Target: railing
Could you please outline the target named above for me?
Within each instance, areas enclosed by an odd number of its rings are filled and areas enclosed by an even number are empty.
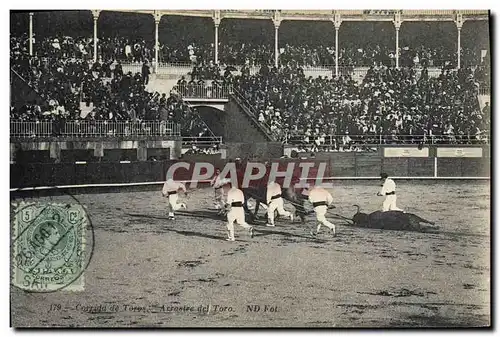
[[[490,89],[492,89],[488,86],[480,86],[478,90],[478,94],[481,95],[490,95]]]
[[[158,74],[165,76],[172,76],[177,77],[184,76],[188,77],[195,65],[194,63],[184,62],[159,62],[158,67]],[[321,76],[331,76],[335,75],[335,64],[319,64],[314,66],[302,66],[305,75],[314,77]],[[369,67],[369,65],[352,65],[338,64],[339,75],[350,75],[357,79],[362,79]],[[133,73],[141,72],[143,63],[139,62],[131,62],[123,61],[121,63],[124,73],[130,71]],[[244,66],[240,64],[227,64],[221,68],[221,75],[224,74],[226,67],[234,68],[234,74],[241,74],[241,68]],[[429,77],[435,77],[441,73],[442,66],[436,66],[432,65],[428,67]],[[253,66],[248,66],[250,75],[256,75],[260,70],[261,66]],[[154,71],[154,62],[150,64],[150,70]],[[417,71],[423,68],[415,67]],[[110,69],[114,70],[114,65],[112,65]]]
[[[465,10],[460,10],[462,14],[467,15],[487,15],[489,14],[487,10],[479,10],[463,9]]]
[[[73,121],[65,123],[61,133],[62,136],[75,137],[118,137],[141,136],[180,136],[180,128],[178,124],[172,122],[160,121],[143,121],[139,122],[127,121],[119,122],[97,121]]]
[[[159,74],[183,75],[185,76],[193,70],[194,64],[184,63],[163,63],[159,62]],[[331,76],[335,74],[335,64],[319,64],[314,66],[308,65],[302,67],[306,76]],[[371,65],[351,65],[339,64],[338,68],[339,70],[339,75],[344,75],[348,74],[356,76],[364,76]],[[432,66],[427,67],[430,77],[437,76],[441,73],[442,66]],[[241,74],[242,65],[235,64],[230,66],[229,64],[221,68],[221,75],[224,74],[226,67],[231,67],[237,69],[232,72],[235,74]],[[262,66],[248,66],[251,75],[258,74]],[[141,64],[131,64],[126,67],[135,67],[139,73],[140,71]],[[419,71],[423,67],[415,66],[415,70]],[[280,62],[280,67],[283,66]]]
[[[10,136],[14,138],[28,138],[58,136],[76,138],[113,137],[153,136],[180,136],[180,125],[176,123],[164,121],[121,121],[117,122],[111,121],[106,121],[79,120],[75,121],[41,121],[37,122],[11,121],[11,129]]]
[[[187,62],[183,63],[179,62],[175,63],[176,62],[164,62],[160,61],[158,65],[158,74],[167,75],[186,76],[193,70],[194,64]]]
[[[454,15],[460,12],[465,15],[488,15],[488,11],[486,10],[472,10],[468,9],[456,10],[447,10],[435,9],[432,9],[428,10],[401,10],[401,14],[404,16],[421,15],[428,15],[432,16],[437,15],[444,15],[442,16],[451,15],[449,16]]]
[[[222,137],[212,136],[214,137],[182,137],[182,146],[184,147],[195,146],[198,148],[207,148],[217,146],[217,147],[221,145],[222,143]]]
[[[335,75],[335,66],[304,66],[302,67],[305,77],[310,77],[308,76],[316,77],[320,76],[325,77],[331,77]]]
[[[142,67],[143,63],[137,62],[133,62],[123,61],[121,62],[120,62],[122,66],[122,69],[125,74],[130,71],[131,72],[134,74],[142,71]],[[112,67],[112,71],[114,68],[115,67]]]
[[[372,145],[405,144],[466,144],[489,144],[489,135],[399,135],[357,135],[345,134],[343,135],[328,135],[321,138],[304,136],[285,136],[283,143],[287,145],[307,146],[328,147],[334,147],[338,148],[350,145]]]
[[[212,85],[208,86],[204,85],[177,85],[172,88],[184,98],[214,99],[228,99],[230,91],[230,87],[226,85],[225,86],[219,85]]]
[[[402,10],[402,15],[409,15],[407,16],[416,15],[432,15],[430,16],[437,15],[454,15],[456,11],[452,10],[446,10],[434,9],[431,9],[427,10]]]
[[[181,62],[166,62],[160,61],[159,66],[162,67],[175,67],[184,68],[188,68],[192,69],[194,67],[194,63],[190,62],[191,61]]]
[[[53,134],[52,121],[16,121],[10,121],[10,136],[16,138],[27,138],[44,137],[48,137]]]

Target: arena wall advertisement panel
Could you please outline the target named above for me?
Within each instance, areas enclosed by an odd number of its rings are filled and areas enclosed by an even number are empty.
[[[428,147],[424,147],[421,149],[410,147],[399,148],[397,147],[385,147],[384,150],[384,157],[423,157],[421,158],[429,157],[429,149]]]
[[[437,147],[437,157],[450,157],[454,158],[458,157],[479,158],[483,157],[483,149],[479,147],[460,147],[462,148],[454,147]]]

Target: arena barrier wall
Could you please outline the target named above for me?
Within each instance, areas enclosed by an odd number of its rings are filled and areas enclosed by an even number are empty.
[[[400,148],[394,148],[390,153],[381,148],[376,152],[369,153],[357,152],[319,152],[312,158],[301,154],[301,158],[275,159],[270,161],[281,163],[278,170],[285,171],[287,162],[314,162],[316,169],[322,163],[326,163],[325,179],[378,179],[380,171],[386,172],[392,177],[399,179],[490,179],[490,150],[488,146],[477,147],[448,147],[446,151],[433,148],[426,149],[425,156]],[[64,186],[113,185],[120,186],[158,184],[165,180],[167,169],[177,161],[169,160],[165,161],[86,162],[11,164],[10,185],[12,190],[23,188],[49,188],[53,186]],[[223,168],[228,161],[219,155],[195,155],[187,156],[181,160],[191,164],[190,170],[178,170],[174,179],[192,181],[192,169],[196,162],[212,163],[215,167]],[[278,146],[268,144],[255,161],[263,162],[272,158],[270,154],[277,150]],[[255,149],[260,144],[253,144]],[[245,144],[238,147],[244,149]],[[313,169],[309,174],[315,174]],[[401,150],[401,157],[397,154]],[[276,158],[276,154],[272,154]]]
[[[173,161],[149,161],[145,162],[92,163],[78,164],[72,163],[11,165],[10,185],[12,191],[19,189],[42,189],[76,187],[154,185],[165,182],[167,169],[176,162]],[[433,175],[434,163],[433,159],[416,160],[412,158],[395,158],[382,160],[382,166],[372,165],[377,158],[349,156],[343,156],[326,163],[325,180],[360,179],[378,179],[381,169],[397,179],[489,179],[489,163],[482,160],[467,158],[460,158],[456,159],[444,158],[439,159],[437,176]],[[192,181],[193,165],[190,170],[178,170],[174,176],[175,180]],[[315,178],[318,164],[325,161],[314,161],[315,167],[309,171],[309,178]],[[217,167],[223,167],[227,161],[220,159],[211,162]],[[285,172],[286,166],[284,162],[278,169]],[[209,181],[200,181],[201,184]]]
[[[231,159],[241,158],[244,159],[248,158],[254,160],[266,161],[272,158],[280,158],[283,154],[283,144],[276,142],[231,142],[225,144],[226,152],[226,158]]]
[[[165,173],[168,168],[170,161],[136,161],[134,162],[87,162],[82,164],[68,163],[40,163],[17,165],[19,164],[11,164],[10,171],[10,184],[11,188],[15,188],[57,186],[65,186],[97,184],[128,184],[160,181],[165,180]]]

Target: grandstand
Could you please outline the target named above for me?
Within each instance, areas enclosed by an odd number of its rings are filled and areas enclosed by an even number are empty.
[[[226,156],[232,144],[273,142],[285,146],[285,152],[372,152],[384,145],[419,146],[483,146],[489,144],[490,120],[489,12],[479,10],[343,10],[321,11],[265,10],[189,10],[11,12],[11,38],[11,161],[15,163],[16,153],[21,148],[27,161],[62,161],[62,152],[81,151],[68,157],[79,161],[103,160],[114,150],[120,160],[155,160],[199,153]]]

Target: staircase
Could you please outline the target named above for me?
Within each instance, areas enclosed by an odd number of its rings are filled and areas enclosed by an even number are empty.
[[[270,128],[267,124],[258,121],[257,117],[257,113],[239,91],[233,88],[233,89],[229,96],[229,100],[227,112],[226,126],[226,139],[231,141],[242,142],[274,142],[276,140]]]
[[[10,89],[11,93],[11,106],[19,107],[33,101],[38,105],[42,106],[46,105],[48,100],[43,97],[40,93],[27,83],[27,82],[21,75],[11,68],[10,71],[10,81],[11,85]]]

